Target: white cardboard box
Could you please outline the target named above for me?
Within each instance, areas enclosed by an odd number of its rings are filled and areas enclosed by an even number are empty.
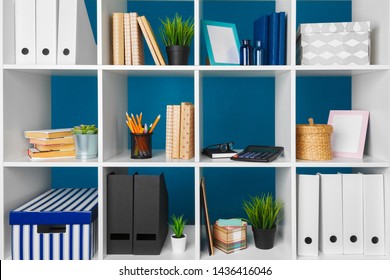
[[[370,37],[371,27],[370,22],[348,22],[328,23],[300,24],[297,34],[297,62],[303,65],[370,65]]]

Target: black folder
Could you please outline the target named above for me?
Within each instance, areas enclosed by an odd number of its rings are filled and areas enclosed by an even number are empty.
[[[108,174],[107,195],[107,226],[108,230],[107,243],[107,254],[133,254],[133,215],[134,175],[122,175]]]
[[[160,254],[162,248],[168,233],[168,196],[163,173],[159,175],[136,175],[134,178],[134,220],[133,229],[134,233],[133,246],[133,253],[136,255],[156,255]]]

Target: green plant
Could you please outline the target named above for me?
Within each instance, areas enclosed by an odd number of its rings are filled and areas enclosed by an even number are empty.
[[[255,229],[270,229],[274,227],[278,221],[278,218],[280,218],[280,212],[284,204],[280,201],[276,201],[270,193],[268,193],[261,196],[256,196],[252,197],[248,200],[243,202],[243,208],[247,215],[249,221]]]
[[[182,17],[177,12],[171,20],[168,16],[165,20],[160,20],[162,24],[159,29],[162,39],[166,47],[179,45],[180,46],[190,46],[191,40],[194,35],[194,20],[190,17],[185,21],[183,21]]]
[[[96,134],[98,133],[98,129],[94,124],[92,125],[86,125],[80,124],[82,125],[76,126],[72,129],[72,133],[75,134]]]
[[[183,233],[187,220],[184,220],[183,217],[184,214],[180,215],[182,216],[177,216],[173,214],[172,214],[170,218],[171,218],[169,225],[173,232],[176,238],[180,238],[183,237]]]

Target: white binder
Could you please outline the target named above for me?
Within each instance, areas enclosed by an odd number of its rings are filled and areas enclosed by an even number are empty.
[[[363,188],[364,230],[364,255],[385,255],[385,231],[384,208],[384,199],[383,174],[363,174]]]
[[[35,0],[15,0],[15,60],[16,64],[36,64],[36,51],[35,34],[36,36],[35,27]]]
[[[342,228],[343,224],[342,217],[342,179],[341,174],[320,174],[320,228],[319,233],[320,237],[319,248],[325,254],[343,254],[343,241]]]
[[[52,65],[56,64],[57,56],[57,10],[58,12],[57,0],[36,0],[36,58],[37,64],[48,64]]]
[[[342,174],[343,203],[343,249],[344,254],[363,254],[363,182],[363,174]]]
[[[69,65],[82,64],[89,65],[97,63],[97,50],[96,45],[84,0],[59,0],[58,29],[58,41],[57,64],[65,64]]]
[[[319,222],[319,175],[298,175],[298,245],[298,255],[303,256],[318,256]]]

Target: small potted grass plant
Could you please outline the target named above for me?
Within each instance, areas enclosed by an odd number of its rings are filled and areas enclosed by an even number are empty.
[[[254,236],[255,246],[260,249],[269,249],[273,248],[274,244],[275,237],[277,224],[279,221],[281,215],[281,211],[283,207],[283,202],[275,200],[272,194],[269,193],[259,196],[250,197],[250,199],[243,202],[243,208],[246,213],[248,220],[252,225],[252,229]]]
[[[98,153],[98,128],[94,124],[90,125],[84,125],[82,124],[78,126],[75,126],[72,130],[74,137],[75,146],[76,150],[76,158],[81,159],[87,159],[96,158]]]
[[[187,221],[183,219],[183,213],[181,216],[177,216],[173,214],[172,214],[170,218],[169,226],[171,229],[173,233],[171,236],[172,249],[174,253],[182,253],[185,251],[187,236],[188,235],[184,234],[184,229]]]
[[[162,24],[159,29],[161,37],[166,47],[166,51],[168,56],[168,61],[169,65],[187,65],[190,51],[190,47],[191,41],[194,35],[194,22],[191,16],[187,20],[183,20],[182,16],[177,13],[173,18],[166,17],[165,21],[160,19]]]

